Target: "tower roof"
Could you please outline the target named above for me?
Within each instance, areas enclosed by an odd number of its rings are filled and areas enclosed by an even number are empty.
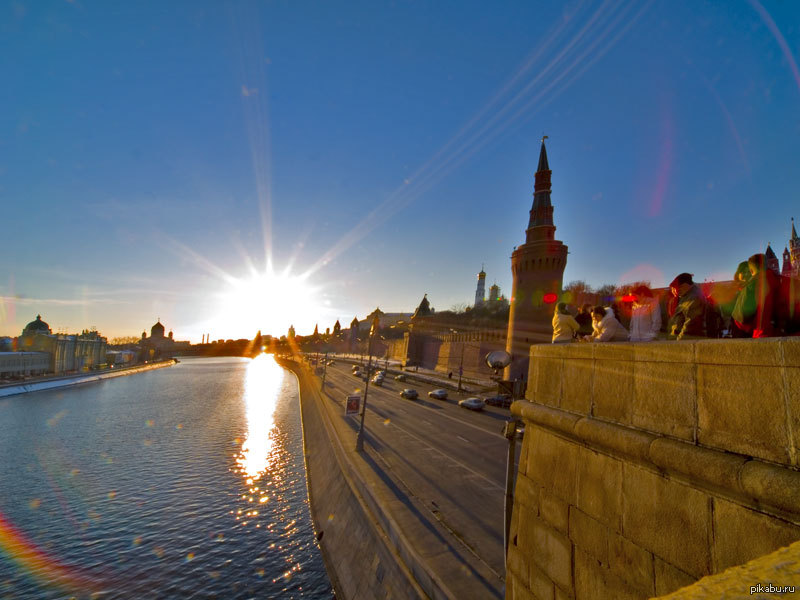
[[[765,257],[768,259],[777,259],[777,257],[772,249],[770,244],[768,242],[768,245],[765,252]]]
[[[544,140],[547,139],[547,136],[543,136],[542,141],[540,152],[539,160],[537,168],[537,172],[550,170],[547,157],[546,149]]]
[[[422,300],[417,308],[411,318],[414,319],[421,317],[425,317],[431,314],[430,304],[427,298],[427,294],[425,294]]]

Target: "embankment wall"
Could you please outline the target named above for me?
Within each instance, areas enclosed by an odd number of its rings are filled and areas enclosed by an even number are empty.
[[[516,484],[507,567],[506,598],[640,599],[668,594],[701,578],[765,555],[800,539],[800,338],[757,340],[712,340],[646,343],[540,345],[531,347],[527,397],[511,406],[513,414],[525,421],[526,428]],[[747,595],[751,583],[733,581]]]
[[[150,370],[173,366],[177,361],[173,359],[142,365],[106,370],[98,372],[59,377],[50,377],[29,381],[25,383],[7,385],[0,387],[0,397],[22,394],[30,392],[59,388],[98,381],[105,379],[129,375]]]

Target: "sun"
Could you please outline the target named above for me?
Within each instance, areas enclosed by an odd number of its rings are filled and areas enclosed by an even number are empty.
[[[311,284],[306,277],[285,272],[277,274],[269,270],[263,273],[254,273],[246,279],[233,278],[227,282],[228,289],[219,294],[219,310],[214,322],[216,327],[228,338],[253,338],[259,329],[264,334],[276,336],[285,335],[291,325],[306,328],[308,322],[320,320],[326,311],[322,301],[320,288]]]

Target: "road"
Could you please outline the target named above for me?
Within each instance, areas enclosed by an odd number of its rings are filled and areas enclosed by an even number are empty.
[[[510,417],[510,410],[487,406],[483,411],[475,412],[459,407],[456,401],[462,397],[450,390],[448,401],[430,399],[426,394],[436,386],[416,383],[398,382],[388,377],[382,386],[369,385],[367,404],[365,443],[376,451],[397,478],[429,509],[440,522],[464,542],[471,551],[500,577],[504,577],[503,538],[505,477],[508,443],[502,434],[503,425]],[[327,369],[325,389],[330,401],[340,404],[342,416],[355,431],[358,427],[357,417],[344,417],[344,397],[358,390],[362,393],[366,382],[352,375],[350,363],[338,361]],[[414,387],[420,394],[419,400],[409,400],[399,397],[403,387]]]

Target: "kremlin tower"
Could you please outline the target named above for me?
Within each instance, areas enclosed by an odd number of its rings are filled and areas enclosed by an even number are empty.
[[[530,346],[534,343],[550,342],[552,334],[552,317],[555,304],[562,291],[563,274],[566,264],[568,247],[554,237],[556,228],[553,224],[553,207],[550,201],[552,172],[549,168],[545,144],[546,135],[542,141],[534,188],[533,201],[524,244],[515,249],[511,257],[511,264],[513,281],[506,350],[512,357],[512,362],[505,372],[505,379],[527,378]]]

